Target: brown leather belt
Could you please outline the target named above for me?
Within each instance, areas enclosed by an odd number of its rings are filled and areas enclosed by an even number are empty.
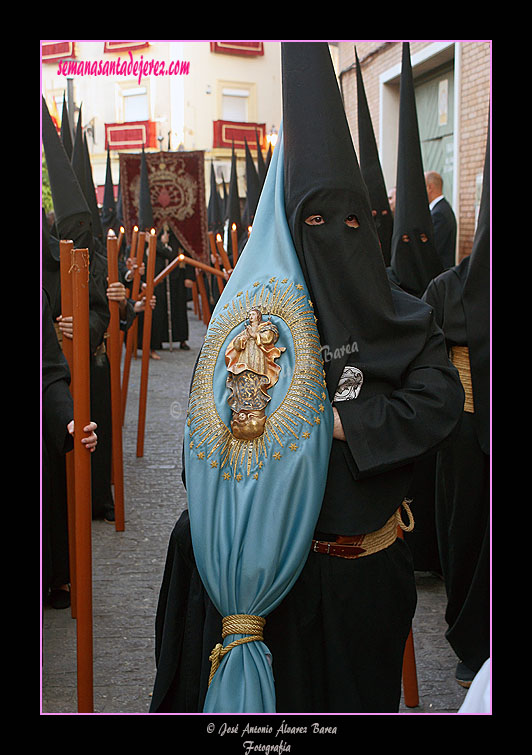
[[[375,553],[388,547],[394,543],[398,536],[398,527],[405,531],[411,531],[415,525],[409,505],[410,501],[405,500],[402,504],[409,516],[409,525],[404,525],[401,516],[401,507],[393,514],[383,527],[376,531],[366,534],[350,536],[336,536],[335,541],[313,540],[311,546],[311,551],[322,554],[348,559],[355,559]]]
[[[452,346],[450,357],[454,366],[457,368],[464,391],[465,396],[464,411],[470,413],[474,413],[474,403],[472,383],[469,353],[468,347],[460,346]]]

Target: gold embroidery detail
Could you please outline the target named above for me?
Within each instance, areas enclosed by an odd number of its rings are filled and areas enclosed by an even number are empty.
[[[321,345],[314,323],[314,314],[309,307],[308,295],[285,277],[281,283],[272,277],[269,282],[237,293],[234,299],[212,318],[196,368],[189,401],[187,422],[192,445],[203,449],[198,458],[211,459],[216,453],[224,481],[234,477],[241,480],[244,473],[250,476],[262,467],[273,443],[281,449],[297,447],[302,423],[310,427],[321,422],[315,412],[323,411],[320,399],[326,397]],[[292,338],[294,367],[289,386],[279,405],[267,417],[263,434],[252,440],[237,439],[219,415],[214,396],[214,374],[220,353],[230,334],[244,322],[250,309],[260,305],[270,318],[276,318],[287,326]],[[271,457],[277,461],[282,458],[281,450],[275,450]]]

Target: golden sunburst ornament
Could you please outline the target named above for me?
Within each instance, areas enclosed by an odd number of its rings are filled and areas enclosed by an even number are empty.
[[[298,284],[286,279],[281,283],[268,281],[241,292],[212,318],[197,364],[191,388],[187,422],[191,439],[207,461],[216,454],[220,466],[212,467],[223,471],[224,480],[229,468],[235,477],[245,470],[247,476],[261,469],[264,461],[270,457],[269,451],[273,448],[273,458],[279,459],[279,449],[292,446],[293,452],[297,453],[296,441],[305,430],[304,438],[315,425],[325,387],[321,346],[315,324],[314,312],[309,307],[308,298]],[[288,389],[277,407],[268,414],[262,435],[251,440],[235,438],[229,425],[221,417],[215,401],[215,369],[222,349],[235,329],[242,325],[251,309],[259,306],[275,322],[284,323],[290,331],[292,343],[283,345],[293,350],[294,369]],[[280,390],[279,385],[272,390]]]

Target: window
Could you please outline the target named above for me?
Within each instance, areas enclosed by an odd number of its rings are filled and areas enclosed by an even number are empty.
[[[123,109],[124,115],[123,120],[126,122],[145,121],[149,119],[148,99],[146,87],[125,89],[122,91],[123,99]]]
[[[227,121],[246,122],[248,119],[248,112],[249,90],[224,88],[222,91],[222,115],[221,119]]]

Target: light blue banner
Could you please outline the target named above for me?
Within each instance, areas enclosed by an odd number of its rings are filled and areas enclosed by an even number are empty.
[[[266,618],[288,593],[306,562],[325,487],[333,427],[332,409],[325,386],[321,348],[313,309],[285,217],[283,183],[283,141],[281,133],[270,165],[248,241],[212,315],[192,383],[185,434],[185,468],[192,539],[197,566],[207,593],[222,616],[249,614]],[[204,712],[275,712],[275,687],[269,650],[264,642],[254,641],[233,648],[224,656],[208,690]],[[230,635],[223,641],[224,646],[243,635]]]

